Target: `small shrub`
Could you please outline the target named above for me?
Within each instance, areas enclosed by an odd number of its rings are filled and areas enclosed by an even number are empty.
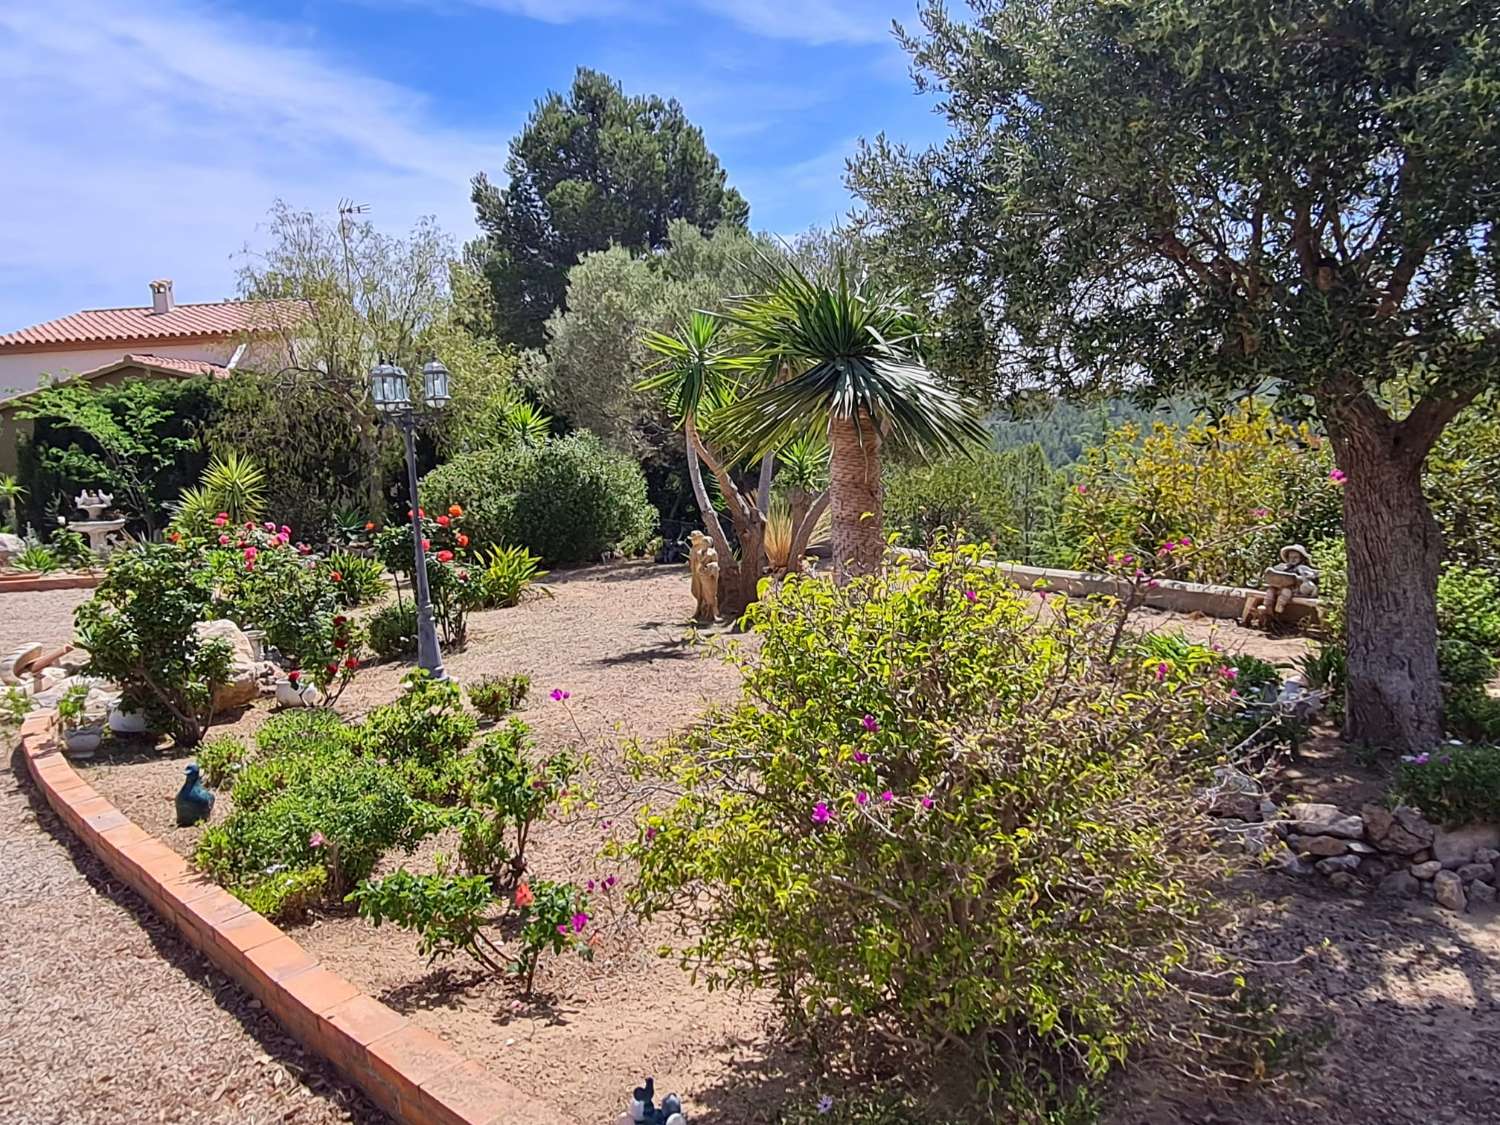
[[[299,921],[305,918],[310,907],[326,895],[329,871],[323,866],[312,866],[290,871],[278,871],[248,886],[239,896],[249,908],[266,917],[284,921]]]
[[[336,590],[336,597],[343,608],[353,608],[377,601],[389,588],[380,560],[342,551],[334,551],[325,560],[323,568]]]
[[[34,705],[31,695],[18,686],[8,686],[0,696],[0,725],[11,727],[20,725]]]
[[[417,670],[405,676],[402,696],[392,703],[371,710],[361,726],[360,737],[364,751],[390,763],[414,795],[439,802],[452,796],[461,782],[462,758],[476,730],[475,720],[463,710],[461,687],[451,681],[435,681],[425,671]]]
[[[246,747],[239,739],[229,735],[222,735],[203,741],[196,753],[196,759],[201,769],[204,784],[213,789],[224,788],[245,764],[247,757]]]
[[[1414,805],[1435,821],[1449,825],[1459,825],[1476,821],[1500,821],[1500,746],[1445,746],[1429,753],[1403,756],[1397,768],[1391,796],[1394,802]]]
[[[13,557],[11,565],[22,571],[43,574],[54,573],[63,567],[63,561],[51,547],[33,542],[28,544]]]
[[[576,885],[544,881],[518,884],[514,900],[519,908],[522,924],[519,955],[511,967],[512,971],[522,976],[524,996],[531,997],[536,972],[542,953],[549,950],[559,955],[569,947],[586,959],[592,960],[592,947],[582,935],[591,919],[587,912],[588,899]]]
[[[481,715],[492,721],[497,721],[506,715],[520,708],[529,691],[531,680],[528,675],[518,673],[508,676],[486,676],[467,687],[470,702]]]
[[[1441,637],[1462,640],[1491,655],[1500,655],[1500,579],[1484,572],[1449,566],[1440,575],[1437,588],[1438,628]]]
[[[431,964],[461,951],[492,972],[501,973],[503,953],[481,930],[487,912],[496,902],[495,892],[484,877],[455,875],[444,872],[426,875],[414,874],[403,868],[380,880],[362,882],[347,898],[357,906],[360,916],[378,927],[388,920],[400,928],[416,931],[419,936],[419,951]]]
[[[1347,557],[1345,540],[1340,536],[1315,541],[1310,547],[1312,554],[1312,565],[1319,571],[1318,592],[1320,626],[1327,637],[1341,643],[1344,636],[1347,589]]]
[[[1449,691],[1483,687],[1495,676],[1496,660],[1486,650],[1464,638],[1450,635],[1441,635],[1438,640],[1437,654],[1439,671],[1445,690]]]
[[[1449,731],[1459,736],[1483,742],[1500,743],[1500,698],[1492,697],[1479,687],[1447,692],[1444,700],[1445,720]]]
[[[98,562],[88,545],[87,541],[81,533],[66,529],[58,529],[51,534],[48,545],[51,550],[63,567],[80,570],[92,568]]]
[[[1164,664],[1128,640],[1117,646],[1117,615],[1062,600],[1051,618],[1038,621],[1028,601],[969,549],[934,552],[929,571],[900,570],[844,586],[794,577],[748,612],[762,643],[737,705],[709,712],[694,729],[658,748],[629,751],[636,775],[668,778],[676,794],[642,810],[625,854],[640,866],[629,900],[644,916],[666,915],[679,925],[681,962],[717,985],[768,986],[803,1023],[855,1033],[887,1031],[904,1041],[990,1050],[1024,1043],[1023,1056],[1100,1077],[1136,1043],[1173,1023],[1173,972],[1195,958],[1214,871],[1193,797],[1214,757],[1203,732],[1208,708],[1223,705],[1230,685],[1214,666]]]
[[[483,738],[475,746],[469,776],[463,789],[460,854],[468,870],[512,883],[526,870],[526,851],[533,826],[554,802],[565,796],[581,765],[572,753],[560,752],[545,760],[537,760],[528,726],[513,719],[506,727]]]
[[[502,547],[491,547],[484,560],[480,578],[482,604],[490,608],[507,608],[517,605],[525,591],[535,582],[546,576],[548,572],[540,569],[540,559],[522,546]]]
[[[415,606],[408,602],[383,607],[370,616],[365,624],[366,638],[372,650],[382,659],[394,659],[414,653],[417,647],[417,618]]]

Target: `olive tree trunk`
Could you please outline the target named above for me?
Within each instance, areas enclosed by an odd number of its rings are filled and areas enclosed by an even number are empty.
[[[854,577],[878,572],[882,564],[885,546],[883,518],[883,490],[880,456],[880,436],[873,420],[867,413],[861,412],[852,418],[834,416],[829,423],[830,457],[829,491],[832,523],[831,536],[836,581],[842,584]]]

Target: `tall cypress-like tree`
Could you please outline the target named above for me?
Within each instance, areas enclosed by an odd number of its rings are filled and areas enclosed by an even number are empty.
[[[616,244],[637,252],[664,246],[672,219],[686,220],[708,234],[721,224],[745,227],[749,205],[735,189],[727,187],[724,170],[678,102],[653,96],[627,96],[619,84],[597,71],[580,67],[568,95],[552,92],[537,104],[525,127],[512,143],[506,169],[510,185],[499,188],[482,172],[474,178],[472,195],[482,235],[467,247],[470,263],[483,272],[492,289],[496,334],[520,347],[542,345],[546,319],[564,303],[568,272],[582,254]]]
[[[934,0],[922,12],[925,34],[905,36],[922,87],[940,91],[952,137],[932,151],[913,155],[878,140],[853,163],[852,183],[869,204],[879,250],[937,297],[949,348],[983,384],[1119,388],[1147,397],[1265,387],[1322,419],[1342,473],[1349,568],[1347,736],[1378,744],[1420,750],[1442,735],[1434,592],[1442,540],[1421,489],[1422,462],[1446,425],[1500,375],[1500,16],[1494,3],[1471,0],[1113,0],[970,0],[971,18],[955,18]]]

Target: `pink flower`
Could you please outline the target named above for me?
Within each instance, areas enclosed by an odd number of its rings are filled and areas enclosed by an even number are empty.
[[[1156,666],[1155,671],[1155,677],[1158,683],[1166,678],[1169,669],[1167,663],[1163,662],[1159,662]]]
[[[610,875],[602,882],[606,890],[612,889],[617,882],[617,877],[614,875]]]
[[[221,534],[218,538],[219,546],[227,546],[230,544],[231,540],[230,536],[226,534]]]
[[[216,527],[222,527],[226,526],[228,519],[227,513],[223,512],[219,512],[215,518],[214,523]]]
[[[653,841],[659,831],[654,827],[648,827],[645,832],[645,840],[649,842]]]
[[[557,932],[562,935],[567,935],[568,931],[568,927],[567,923],[559,923],[556,928]]]
[[[276,539],[277,543],[281,545],[287,544],[289,540],[289,534],[284,530],[277,534]]]
[[[550,698],[554,701],[562,702],[570,698],[570,692],[560,689],[554,689],[550,694]]]
[[[935,801],[933,797],[929,795],[924,795],[920,800],[921,807],[925,810],[929,810],[933,808],[935,804]]]
[[[279,534],[288,538],[289,540],[290,533],[290,529],[289,525],[281,525],[279,529]]]
[[[253,563],[257,557],[258,551],[255,546],[247,546],[243,552],[243,556],[246,562]]]
[[[592,878],[586,881],[586,890],[591,893],[595,890],[596,884]]]
[[[590,916],[582,911],[574,913],[571,920],[573,932],[578,933],[583,931],[590,919]]]
[[[894,792],[888,789],[880,794],[880,798],[883,803],[891,803],[894,799]]]
[[[313,848],[318,848],[324,846],[325,842],[325,838],[321,831],[314,831],[309,838],[309,846]]]
[[[270,521],[266,521],[263,525],[265,531],[273,533],[277,530],[276,525]]]
[[[1257,519],[1266,519],[1270,514],[1269,508],[1261,507],[1256,507],[1252,513],[1253,517]]]
[[[971,589],[964,590],[964,597],[971,603],[975,603],[977,600],[977,592]]]
[[[863,764],[869,761],[869,754],[862,751],[855,751],[853,754],[853,760],[858,764]]]
[[[1346,482],[1347,476],[1343,470],[1335,468],[1328,473],[1328,479],[1336,485],[1341,485]]]
[[[879,731],[879,725],[876,719],[872,715],[867,713],[862,718],[861,722],[866,732],[875,733]]]
[[[814,806],[811,815],[812,822],[819,825],[825,824],[831,819],[832,813],[827,803],[823,801],[819,801]]]
[[[444,549],[437,552],[436,558],[441,562],[445,563],[453,561],[454,556],[453,551]]]
[[[1192,540],[1187,536],[1185,535],[1179,541],[1179,546],[1192,546]]]
[[[862,806],[867,804],[869,800],[869,794],[865,791],[861,790],[856,795],[856,803]]]
[[[1088,490],[1088,486],[1085,484],[1078,484],[1075,491],[1080,495],[1086,494]]]
[[[1234,681],[1237,677],[1238,673],[1238,669],[1232,666],[1224,665],[1217,670],[1224,679]]]

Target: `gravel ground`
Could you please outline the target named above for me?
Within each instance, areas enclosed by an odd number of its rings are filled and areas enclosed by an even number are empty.
[[[117,1125],[128,1122],[218,1122],[245,1125],[278,1122],[314,1125],[336,1122],[380,1123],[388,1120],[361,1095],[307,1055],[251,1000],[192,949],[74,840],[68,828],[47,809],[16,754],[0,766],[0,1121],[8,1125]]]
[[[0,596],[0,655],[10,652],[25,642],[70,643],[73,638],[73,614],[76,607],[92,597],[93,591],[89,589],[39,591],[24,593],[6,593]]]

